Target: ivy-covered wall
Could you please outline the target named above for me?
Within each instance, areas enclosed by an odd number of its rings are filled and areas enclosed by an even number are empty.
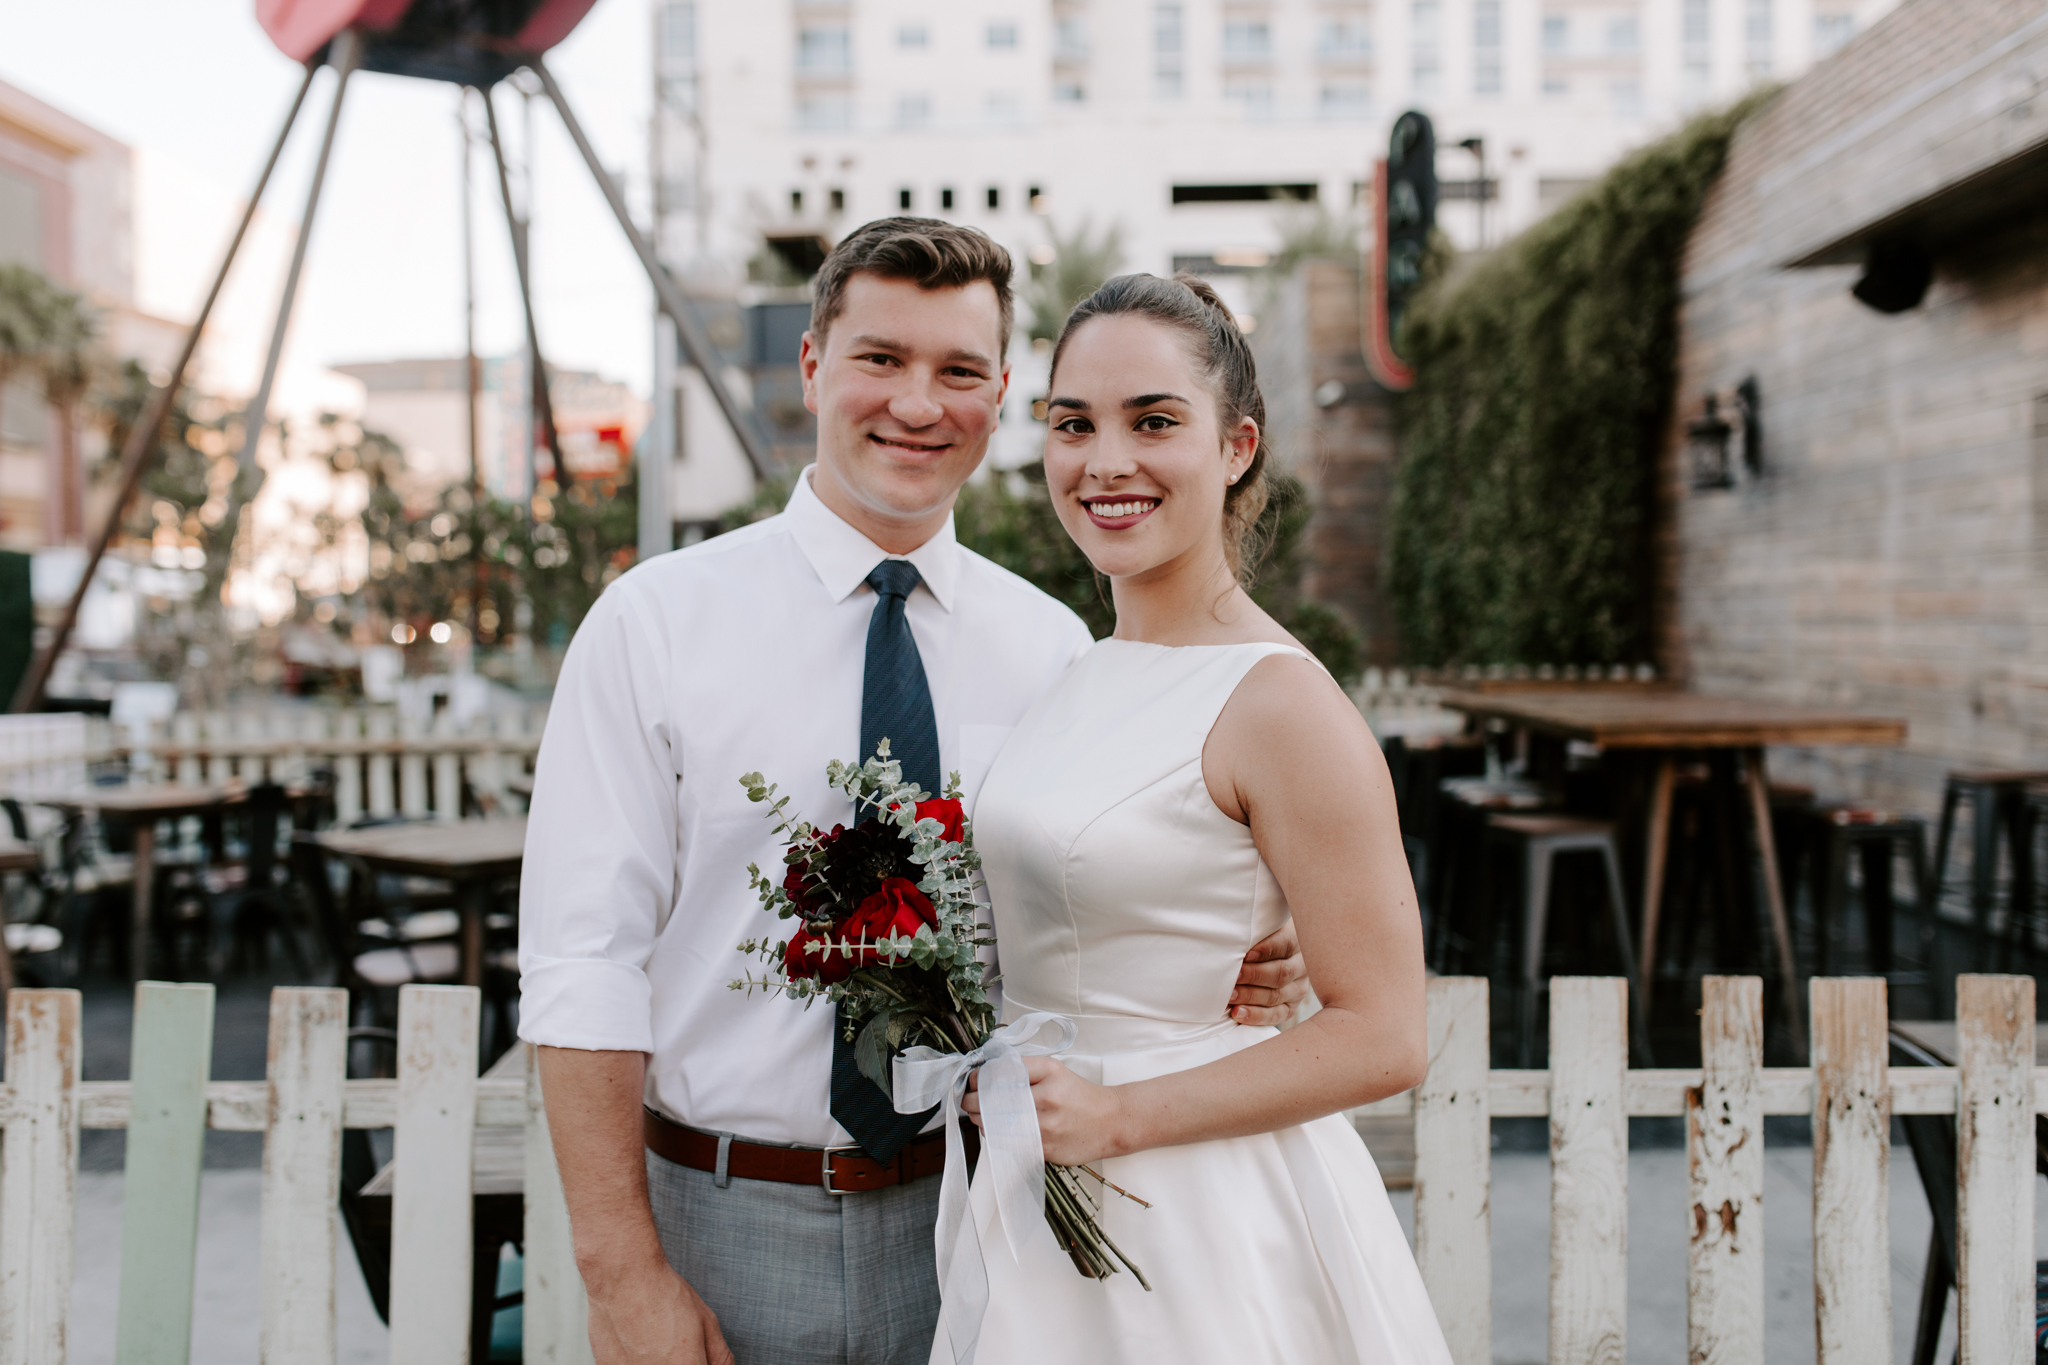
[[[1634,662],[1651,656],[1653,470],[1673,399],[1681,256],[1706,192],[1720,170],[1733,131],[1764,96],[1704,116],[1624,161],[1590,189],[1471,269],[1447,275],[1417,300],[1404,324],[1401,345],[1417,376],[1396,410],[1402,445],[1390,516],[1387,577],[1405,655],[1412,664]]]

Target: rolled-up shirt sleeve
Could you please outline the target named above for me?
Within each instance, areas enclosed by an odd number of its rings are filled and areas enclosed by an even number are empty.
[[[538,757],[521,881],[519,951],[521,978],[520,1037],[531,1043],[562,1048],[653,1052],[648,962],[674,900],[676,877],[678,750],[664,703],[661,628],[636,600],[635,585],[624,579],[602,595],[579,627],[562,666]]]

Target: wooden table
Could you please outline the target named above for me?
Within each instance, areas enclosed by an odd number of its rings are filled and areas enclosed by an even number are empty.
[[[216,818],[227,808],[247,802],[249,789],[241,783],[202,786],[143,784],[97,788],[65,796],[40,797],[38,802],[60,810],[96,812],[102,820],[123,824],[132,830],[134,875],[132,889],[129,964],[132,982],[146,978],[151,932],[154,863],[157,822],[194,815]],[[208,831],[218,857],[220,835],[217,825]]]
[[[1770,815],[1765,746],[1894,746],[1905,742],[1905,721],[1772,702],[1706,696],[1675,690],[1609,690],[1445,691],[1440,703],[1473,717],[1498,720],[1535,733],[1597,745],[1604,749],[1640,751],[1653,758],[1654,772],[1646,824],[1640,964],[1647,1016],[1679,758],[1689,752],[1732,751],[1738,758],[1760,856],[1774,947],[1781,963],[1785,1005],[1797,1048],[1804,1052],[1803,1010]]]
[[[522,817],[390,825],[354,830],[324,832],[316,837],[325,849],[357,859],[374,872],[425,877],[454,883],[462,923],[459,943],[461,983],[474,986],[482,983],[484,926],[491,884],[520,871],[527,821]]]

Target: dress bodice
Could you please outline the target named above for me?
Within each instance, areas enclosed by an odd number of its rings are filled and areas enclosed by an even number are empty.
[[[1273,644],[1173,647],[1107,639],[1080,658],[1019,723],[986,779],[975,813],[974,831],[989,887],[1008,1018],[1034,1008],[1068,1015],[1081,1025],[1080,1052],[1099,1053],[1187,1043],[1226,1027],[1225,1012],[1245,951],[1278,928],[1288,913],[1283,895],[1245,827],[1217,809],[1202,776],[1202,748],[1221,710],[1250,669],[1269,655],[1299,651]]]

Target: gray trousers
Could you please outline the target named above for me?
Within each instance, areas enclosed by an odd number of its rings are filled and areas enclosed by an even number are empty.
[[[652,1208],[667,1259],[711,1307],[739,1365],[927,1365],[940,1307],[933,1239],[940,1184],[938,1177],[877,1191],[837,1196],[815,1187],[732,1178],[721,1189],[714,1174],[678,1165],[650,1152],[646,1157]]]

